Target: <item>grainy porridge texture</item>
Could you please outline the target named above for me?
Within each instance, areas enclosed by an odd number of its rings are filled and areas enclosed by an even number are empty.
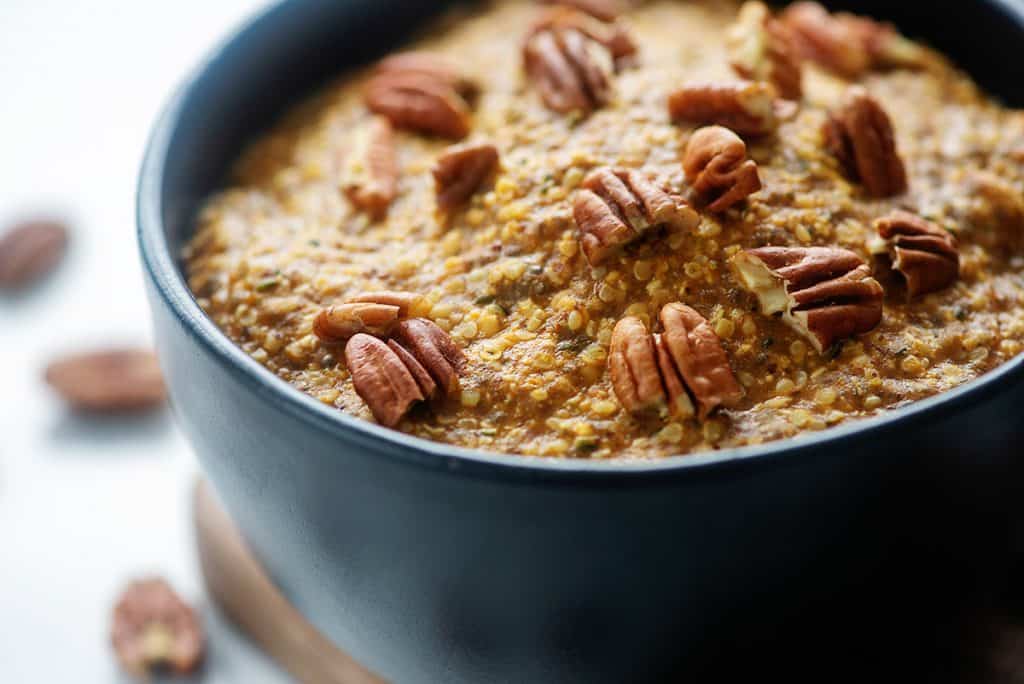
[[[617,67],[562,46],[589,80],[582,109],[565,113],[552,106],[535,70],[524,71],[523,42],[547,6],[500,0],[445,20],[410,49],[445,55],[476,85],[465,142],[493,144],[501,156],[498,168],[484,179],[493,157],[484,157],[456,207],[439,212],[432,168],[452,142],[396,122],[392,132],[375,119],[373,135],[391,141],[393,160],[373,152],[371,167],[398,172],[375,186],[373,212],[354,203],[344,180],[352,151],[365,148],[369,113],[363,96],[370,71],[348,75],[293,112],[240,159],[229,188],[208,200],[185,256],[191,288],[208,314],[246,352],[281,378],[338,410],[374,420],[350,375],[343,343],[323,342],[313,331],[319,312],[369,292],[418,293],[408,314],[433,321],[465,356],[456,388],[447,398],[416,402],[395,427],[407,433],[452,444],[533,456],[651,458],[770,441],[878,414],[971,381],[1021,352],[1024,341],[1024,113],[1001,107],[941,56],[901,39],[897,56],[881,68],[862,68],[805,39],[802,63],[787,64],[787,101],[775,100],[768,134],[740,135],[760,178],[722,211],[712,211],[684,172],[681,158],[695,129],[728,120],[671,121],[667,98],[688,83],[738,83],[727,37],[741,7],[729,1],[649,2],[628,9],[620,20],[637,50],[610,51]],[[613,329],[625,316],[640,319],[639,334],[660,332],[659,311],[674,301],[693,307],[718,339],[741,391],[716,410],[627,412],[610,380],[609,359]],[[878,325],[868,296],[865,318],[838,337],[813,335],[814,318],[794,309],[773,316],[736,270],[737,255],[762,247],[814,247],[849,249],[868,267],[841,270],[885,292]],[[582,249],[573,206],[589,174],[602,167],[640,171],[697,214],[692,223],[648,228],[592,267]],[[804,5],[768,33],[802,41]],[[911,254],[907,242],[886,244],[875,222],[884,217],[886,236],[915,233],[927,246]],[[884,113],[890,118],[898,159],[886,150]],[[829,296],[828,307],[849,304],[846,295]],[[744,66],[744,77],[758,78],[757,64]],[[802,69],[802,85],[792,82],[794,68]]]

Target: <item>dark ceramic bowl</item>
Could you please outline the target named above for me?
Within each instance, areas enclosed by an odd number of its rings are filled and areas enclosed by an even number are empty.
[[[1014,545],[1020,484],[1014,456],[1023,436],[1024,362],[1020,358],[965,387],[865,422],[766,446],[640,463],[528,460],[430,443],[371,425],[324,406],[273,376],[231,343],[200,310],[186,287],[178,259],[201,201],[217,189],[242,145],[270,125],[290,104],[328,79],[397,45],[443,4],[408,0],[296,0],[271,6],[223,43],[174,96],[155,128],[141,174],[138,203],[140,238],[160,355],[180,422],[231,514],[285,593],[332,640],[374,670],[395,681],[467,682],[658,681],[696,676],[721,680],[755,665],[758,673],[805,672],[830,662],[827,680],[843,679],[883,656],[946,667],[944,660],[910,654],[944,652],[957,617],[1000,583]],[[853,2],[848,7],[890,19],[949,52],[986,85],[1011,103],[1024,103],[1024,11],[1011,0],[930,3],[926,14],[917,3]]]

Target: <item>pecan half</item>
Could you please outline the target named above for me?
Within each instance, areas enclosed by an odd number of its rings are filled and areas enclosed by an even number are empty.
[[[392,55],[381,60],[375,68],[376,75],[397,74],[418,74],[444,84],[453,89],[469,103],[478,95],[479,87],[477,83],[462,72],[458,65],[441,55],[420,51],[410,51]]]
[[[785,247],[764,247],[740,252],[731,261],[739,283],[758,297],[761,310],[765,315],[782,314],[783,320],[810,341],[819,353],[831,347],[836,341],[870,331],[880,323],[882,317],[884,292],[880,284],[871,276],[870,269],[857,254],[844,249],[827,247],[791,248]]]
[[[642,321],[635,317],[627,317],[620,320],[613,329],[609,353],[609,371],[613,389],[623,408],[629,412],[640,412],[648,409],[664,407],[665,395],[653,340]]]
[[[677,229],[690,230],[699,223],[699,216],[682,199],[667,192],[639,171],[604,167],[593,172],[583,181],[583,189],[578,193],[574,202],[573,211],[582,249],[592,267],[601,264],[621,247],[637,239],[648,229],[658,226],[670,226]]]
[[[50,364],[45,371],[45,381],[57,391],[72,408],[82,411],[98,413],[114,413],[147,410],[163,405],[166,399],[166,390],[156,356],[148,350],[116,349],[80,354],[60,359]]]
[[[772,85],[764,82],[742,81],[733,83],[696,83],[688,84],[668,95],[668,108],[670,116],[674,121],[684,121],[696,124],[715,124],[723,126],[743,135],[758,136],[770,133],[776,129],[781,121],[796,112],[792,103],[777,102],[777,92]]]
[[[780,19],[797,38],[797,45],[803,57],[849,78],[856,78],[871,67],[871,57],[857,29],[849,23],[837,19],[817,2],[797,2],[792,4],[781,14]]]
[[[908,182],[906,170],[897,148],[892,123],[888,115],[878,102],[862,87],[853,87],[847,92],[839,108],[831,113],[824,130],[826,146],[838,159],[851,180],[859,180],[869,195],[875,197],[889,197],[907,192]]]
[[[387,343],[366,334],[356,334],[348,342],[345,348],[345,359],[356,391],[367,404],[377,421],[386,427],[394,427],[416,403],[426,399],[416,378],[404,362]]]
[[[390,57],[382,62],[373,76],[367,84],[364,96],[367,107],[373,112],[386,118],[396,127],[452,139],[463,139],[470,130],[470,107],[467,99],[468,81],[457,76],[457,72],[441,58],[423,53],[407,53]]]
[[[0,289],[24,287],[54,269],[65,253],[68,239],[68,231],[62,223],[50,220],[30,220],[18,224],[6,231],[0,239]]]
[[[773,16],[765,4],[758,1],[747,1],[741,8],[736,22],[727,32],[727,46],[730,52],[732,68],[743,78],[771,83],[783,98],[797,100],[802,96],[802,70],[794,38],[788,27]]]
[[[893,269],[904,277],[908,295],[912,297],[944,289],[957,280],[959,273],[959,255],[957,241],[952,235],[930,222],[912,213],[898,210],[876,221],[875,227],[879,234],[886,242]]]
[[[378,218],[384,215],[397,193],[398,171],[391,121],[383,117],[374,116],[355,131],[350,149],[344,154],[340,179],[341,188],[355,206]]]
[[[720,340],[705,318],[693,309],[680,303],[669,303],[662,308],[659,318],[664,330],[660,343],[665,351],[662,367],[668,387],[674,385],[668,379],[673,371],[679,375],[697,403],[699,419],[703,420],[719,406],[734,406],[745,394],[736,379]]]
[[[527,38],[523,50],[525,68],[528,75],[539,91],[542,99],[548,108],[559,113],[579,112],[586,114],[606,104],[611,99],[614,68],[612,54],[608,48],[576,28],[556,28],[535,32]]]
[[[781,20],[797,37],[796,46],[803,57],[848,78],[856,78],[870,69],[895,67],[920,68],[927,66],[933,59],[927,50],[902,36],[892,25],[848,13],[832,14],[817,2],[797,2],[789,6],[781,16]]]
[[[375,292],[360,295],[352,298],[343,304],[329,307],[321,311],[314,320],[313,325],[314,334],[323,341],[329,343],[343,342],[360,332],[385,338],[391,331],[395,323],[402,318],[408,317],[414,308],[421,308],[423,297],[412,293],[396,292]]]
[[[622,4],[619,0],[541,0],[545,4],[552,4],[575,9],[583,12],[605,22],[610,22],[615,20],[619,16],[623,9]]]
[[[444,151],[437,161],[432,171],[434,177],[438,207],[446,212],[454,209],[466,202],[495,172],[499,163],[499,152],[493,144],[485,143],[454,146]]]
[[[392,333],[394,340],[405,348],[415,357],[438,384],[446,396],[451,396],[459,389],[459,375],[465,370],[466,358],[448,334],[431,321],[421,318],[413,318],[401,321],[396,325]]]
[[[147,678],[162,669],[168,669],[176,675],[187,675],[196,671],[203,659],[205,651],[205,635],[200,616],[179,597],[164,579],[152,578],[131,583],[118,599],[113,612],[111,632],[111,641],[119,662],[128,673],[140,678]]]
[[[714,212],[722,212],[759,190],[762,186],[756,163],[748,159],[746,144],[733,132],[720,126],[713,126],[699,129],[690,138],[684,151],[683,166],[686,177],[697,193],[708,202],[708,209]]]
[[[574,29],[607,48],[610,53],[617,68],[627,64],[638,52],[638,47],[626,26],[621,22],[601,19],[565,6],[553,8],[543,14],[532,26],[527,36],[527,40],[534,35],[545,30],[553,30]]]

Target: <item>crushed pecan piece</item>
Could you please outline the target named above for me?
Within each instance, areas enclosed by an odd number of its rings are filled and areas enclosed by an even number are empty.
[[[746,145],[734,132],[720,126],[711,126],[696,131],[689,140],[684,153],[683,166],[686,177],[697,193],[708,201],[708,209],[714,212],[722,212],[761,189],[761,182],[756,163],[748,159]]]
[[[464,355],[448,334],[431,321],[423,318],[412,318],[398,322],[392,333],[394,340],[403,346],[418,360],[447,396],[454,394],[459,388],[459,377],[465,368],[466,360]]]
[[[699,221],[698,215],[679,197],[670,194],[637,170],[614,169],[605,167],[592,172],[583,182],[583,189],[578,193],[572,208],[583,251],[591,266],[597,266],[623,246],[637,239],[648,229],[658,226],[668,226],[683,230],[693,229]]]
[[[576,30],[607,48],[610,52],[617,69],[631,62],[638,52],[638,47],[627,28],[621,21],[603,20],[565,6],[559,6],[551,9],[543,14],[532,26],[526,40],[536,34],[548,30],[562,30],[569,29]]]
[[[612,95],[614,67],[612,55],[608,48],[575,28],[554,28],[535,32],[527,38],[523,50],[526,72],[538,89],[545,104],[549,109],[559,113],[577,112],[587,114],[607,103]]]
[[[345,348],[345,359],[357,393],[367,404],[377,421],[386,427],[394,427],[415,404],[425,400],[425,396],[413,373],[389,345],[373,336],[360,333],[350,339]]]
[[[733,83],[698,83],[688,84],[668,95],[668,106],[670,117],[674,120],[706,125],[715,124],[728,128],[742,135],[759,136],[773,132],[782,120],[796,114],[792,102],[778,102],[777,92],[772,85],[764,82],[742,81]]]
[[[893,269],[904,277],[909,298],[947,288],[959,277],[959,254],[957,241],[951,234],[917,215],[904,211],[896,211],[876,221],[875,227],[879,234],[886,242]]]
[[[340,181],[342,189],[355,206],[378,218],[384,215],[397,193],[398,171],[391,123],[384,117],[374,116],[355,131],[350,149],[344,152]]]
[[[875,197],[888,197],[904,193],[908,188],[907,172],[897,149],[894,130],[889,116],[877,101],[862,87],[852,87],[846,94],[839,108],[831,113],[824,130],[826,146],[837,158],[850,178],[861,182],[869,195]]]
[[[417,52],[396,55],[383,60],[366,86],[365,101],[371,111],[386,118],[396,127],[452,139],[463,139],[470,130],[470,106],[467,98],[472,89],[469,81],[458,76],[458,71],[441,58],[430,54]]]
[[[485,143],[455,146],[446,150],[438,159],[432,171],[435,182],[438,207],[444,211],[452,210],[466,202],[495,172],[499,163],[499,152],[493,144]]]
[[[119,662],[128,674],[145,679],[163,668],[177,675],[187,675],[195,672],[202,662],[205,651],[205,635],[200,616],[179,597],[164,579],[152,578],[131,583],[119,598],[113,611],[111,641]]]
[[[25,287],[53,270],[62,258],[66,250],[68,239],[68,230],[62,222],[45,219],[37,219],[22,222],[5,231],[0,240],[0,289]]]
[[[615,20],[619,16],[623,9],[622,4],[619,0],[541,0],[545,4],[553,4],[578,10],[605,22],[610,22]]]
[[[773,16],[765,4],[758,1],[747,1],[741,8],[736,22],[727,33],[727,44],[730,51],[732,68],[743,78],[771,83],[784,99],[797,100],[802,96],[802,70],[794,37],[788,27]]]
[[[675,369],[692,395],[699,409],[698,416],[702,421],[719,406],[734,406],[744,394],[731,369],[728,358],[717,335],[703,316],[693,309],[680,303],[670,303],[663,307],[658,317],[664,330],[661,336],[663,347],[668,353],[662,366],[663,370]],[[672,385],[666,378],[666,384]]]
[[[870,269],[857,254],[840,248],[824,247],[795,248],[783,247],[764,247],[740,252],[731,261],[739,283],[758,297],[761,310],[765,315],[782,314],[783,320],[809,340],[819,353],[830,348],[837,341],[870,331],[881,322],[884,294],[883,288],[871,275]]]
[[[360,332],[381,337],[389,335],[394,325],[402,318],[408,317],[413,310],[421,308],[424,298],[416,294],[400,292],[376,292],[362,294],[349,300],[343,304],[329,307],[321,311],[314,320],[313,331],[322,341],[329,343],[344,342]]]
[[[652,338],[643,322],[637,317],[627,317],[620,320],[613,329],[609,353],[609,372],[614,391],[624,409],[633,413],[663,407],[665,403],[665,394],[659,369],[658,360]]]

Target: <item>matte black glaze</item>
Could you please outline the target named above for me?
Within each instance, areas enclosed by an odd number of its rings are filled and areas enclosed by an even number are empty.
[[[214,191],[243,142],[260,133],[296,98],[341,71],[387,51],[437,7],[414,0],[296,0],[273,6],[224,43],[173,98],[153,134],[139,186],[140,238],[161,358],[179,420],[229,510],[283,590],[316,625],[359,660],[397,682],[473,682],[654,681],[787,672],[833,682],[879,674],[881,658],[894,655],[923,681],[945,680],[962,658],[949,645],[964,642],[963,620],[1008,580],[1008,560],[1021,539],[1018,521],[1022,482],[1015,456],[1024,437],[1019,408],[1024,398],[1024,363],[1020,358],[980,381],[886,417],[767,447],[633,464],[542,461],[491,455],[425,442],[350,418],[304,395],[266,371],[223,336],[194,303],[175,261],[200,201]],[[928,3],[851,2],[844,5],[896,20],[905,31],[945,48],[1008,101],[1024,104],[1024,11],[1011,0]]]

